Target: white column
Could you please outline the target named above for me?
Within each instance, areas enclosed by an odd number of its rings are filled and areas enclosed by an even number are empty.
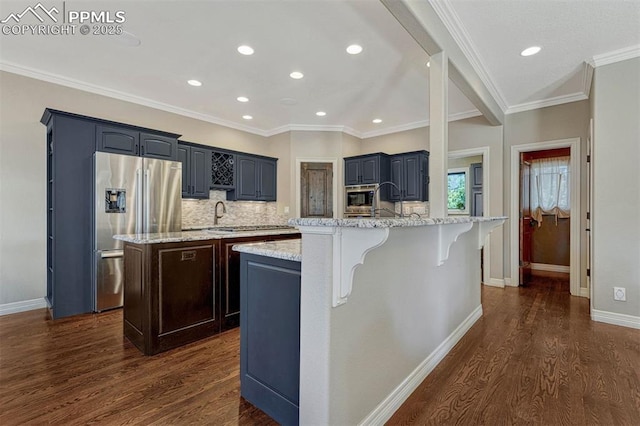
[[[448,58],[446,52],[442,52],[432,55],[430,59],[429,77],[430,130],[429,128],[430,144],[429,172],[430,178],[429,197],[431,217],[447,217],[447,181],[448,159]]]

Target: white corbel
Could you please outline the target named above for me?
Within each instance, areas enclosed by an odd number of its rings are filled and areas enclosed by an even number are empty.
[[[478,222],[479,226],[478,239],[478,249],[482,249],[485,244],[487,236],[497,227],[501,225],[505,222],[505,219],[497,219],[495,220]]]
[[[437,265],[440,266],[448,259],[450,247],[458,238],[462,234],[471,230],[473,226],[473,222],[468,222],[464,223],[444,224],[435,225],[438,227],[438,260]]]
[[[335,307],[344,304],[351,293],[353,281],[354,273],[357,267],[364,263],[364,258],[368,252],[382,245],[387,240],[389,233],[389,228],[336,228],[333,238],[333,295],[332,306]]]

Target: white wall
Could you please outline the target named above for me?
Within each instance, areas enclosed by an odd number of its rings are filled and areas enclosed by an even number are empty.
[[[10,303],[26,301],[45,297],[46,288],[46,127],[39,122],[46,107],[184,135],[181,139],[209,145],[266,155],[270,153],[266,138],[205,122],[102,96],[0,71],[0,306]]]
[[[383,152],[389,154],[394,154],[422,150],[429,150],[429,126],[415,129],[368,138],[362,140],[360,154],[366,154],[379,152]]]
[[[481,314],[480,285],[480,259],[478,247],[478,223],[473,229],[461,235],[451,247],[449,259],[441,266],[437,266],[439,226],[408,228],[391,228],[386,242],[367,253],[362,264],[355,270],[352,291],[345,304],[332,308],[331,280],[334,267],[331,254],[335,248],[332,238],[341,238],[340,234],[322,235],[303,232],[303,252],[301,306],[301,366],[300,413],[300,424],[354,425],[363,422],[377,424],[396,409],[393,404],[401,403],[423,379]],[[368,237],[359,235],[380,230],[360,229],[346,237],[360,241]]]
[[[635,322],[635,326],[640,328],[640,223],[638,216],[640,209],[640,175],[637,168],[640,163],[640,57],[596,68],[594,73],[593,100],[594,135],[593,166],[594,171],[592,232],[593,238],[592,318],[608,322],[625,320],[620,314],[635,317],[626,319]],[[626,288],[626,302],[613,301],[613,286]],[[615,314],[613,319],[607,318],[607,313]]]
[[[475,156],[471,156],[458,158],[449,158],[448,165],[448,169],[455,168],[462,168],[469,169],[471,164],[482,163],[483,158],[480,154]]]

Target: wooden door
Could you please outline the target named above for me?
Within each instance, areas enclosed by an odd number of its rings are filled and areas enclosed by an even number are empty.
[[[301,166],[301,217],[328,218],[333,218],[333,196],[332,189],[333,167],[332,163],[315,163],[303,162]]]
[[[532,237],[532,221],[530,203],[530,179],[531,177],[530,164],[522,160],[522,155],[521,153],[520,174],[520,221],[519,228],[520,234],[519,238],[520,246],[519,284],[524,286],[529,284],[531,280],[531,259]]]

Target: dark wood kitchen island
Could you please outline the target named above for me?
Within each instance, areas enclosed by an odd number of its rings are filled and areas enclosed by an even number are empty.
[[[113,237],[124,242],[124,335],[146,355],[153,355],[204,338],[217,334],[229,328],[225,317],[239,316],[239,312],[234,312],[233,305],[237,303],[239,309],[239,272],[234,265],[239,259],[228,254],[222,255],[222,247],[237,244],[299,238],[300,234],[295,228],[246,231],[231,231],[220,228],[194,231],[148,234],[117,235]],[[236,327],[239,321],[232,321]]]

